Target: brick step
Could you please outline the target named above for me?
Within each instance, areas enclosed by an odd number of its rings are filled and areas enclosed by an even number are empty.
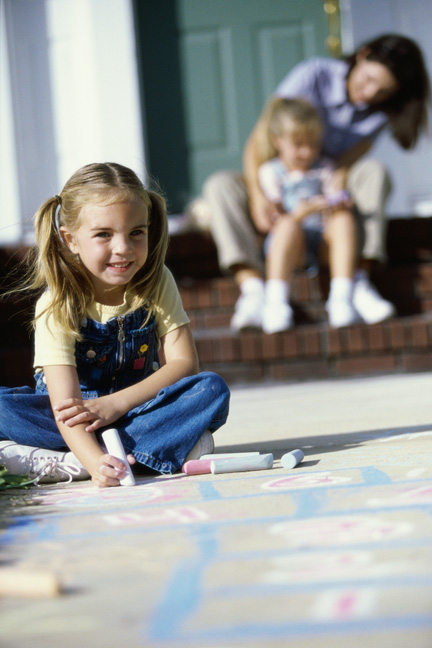
[[[223,376],[228,383],[279,380],[304,380],[342,377],[350,375],[363,375],[432,370],[432,314],[425,314],[401,317],[371,326],[362,324],[340,329],[331,329],[326,322],[297,326],[292,330],[273,335],[266,335],[260,332],[245,332],[236,335],[228,328],[194,330],[194,335],[202,370],[214,371]]]

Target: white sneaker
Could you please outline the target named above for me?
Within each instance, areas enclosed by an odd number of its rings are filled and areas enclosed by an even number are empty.
[[[263,311],[263,316],[262,325],[263,331],[267,334],[272,334],[291,329],[293,326],[293,310],[289,304],[281,301],[282,302],[269,302],[265,304]]]
[[[252,293],[253,294],[242,294],[237,301],[235,307],[235,311],[230,323],[231,327],[234,331],[238,331],[249,328],[261,328],[262,324],[263,296],[264,295]]]
[[[213,454],[214,450],[214,442],[212,433],[207,429],[186,457],[185,462],[191,460],[196,460],[201,458],[201,456],[208,454]]]
[[[392,317],[396,314],[396,310],[393,304],[381,297],[374,287],[365,276],[354,281],[353,304],[356,310],[364,322],[368,324],[373,324],[384,321]]]
[[[82,480],[90,478],[90,474],[78,460],[72,452],[66,452],[56,451],[18,444],[12,441],[5,440],[0,442],[0,465],[4,466],[11,475],[25,475],[36,483],[54,483],[63,481]]]
[[[346,299],[336,299],[334,298],[327,301],[326,306],[330,326],[334,328],[339,328],[352,325],[361,321],[361,319],[350,301]]]

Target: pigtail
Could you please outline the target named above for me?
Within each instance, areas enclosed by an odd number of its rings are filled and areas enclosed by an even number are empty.
[[[150,314],[154,307],[163,274],[165,261],[169,238],[168,231],[168,223],[166,205],[164,198],[158,193],[149,190],[145,192],[148,199],[149,230],[148,255],[146,262],[143,267],[132,280],[127,291],[132,310],[144,303],[149,308]]]
[[[47,313],[52,315],[65,331],[75,337],[79,337],[79,331],[80,323],[85,314],[87,304],[92,297],[93,293],[92,285],[88,278],[85,270],[66,245],[61,234],[61,207],[58,196],[51,198],[42,205],[35,215],[35,230],[38,251],[34,262],[32,288],[44,288],[50,291],[51,300],[46,310],[40,313],[39,317]]]

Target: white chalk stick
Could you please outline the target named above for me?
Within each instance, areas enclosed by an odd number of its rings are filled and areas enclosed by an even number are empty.
[[[281,464],[284,468],[291,469],[295,468],[304,458],[304,454],[302,450],[297,449],[283,455],[281,459]]]
[[[127,473],[120,481],[121,486],[134,486],[136,482],[122,444],[117,430],[113,428],[103,432],[102,435],[104,442],[109,454],[123,461],[127,468]]]
[[[264,470],[272,468],[273,464],[273,456],[270,452],[269,454],[248,456],[216,460],[211,462],[210,466],[212,474],[218,474],[234,472],[252,471],[259,470]]]
[[[242,452],[236,453],[238,452],[226,453],[217,453],[202,455],[199,459],[206,460],[211,460],[232,458],[250,456],[257,456],[260,454],[257,450],[252,452]]]

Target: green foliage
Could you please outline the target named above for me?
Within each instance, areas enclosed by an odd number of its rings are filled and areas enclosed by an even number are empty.
[[[27,476],[23,475],[22,476],[14,475],[9,474],[5,468],[0,466],[0,490],[26,487],[30,485],[33,485],[35,480],[29,480]]]

